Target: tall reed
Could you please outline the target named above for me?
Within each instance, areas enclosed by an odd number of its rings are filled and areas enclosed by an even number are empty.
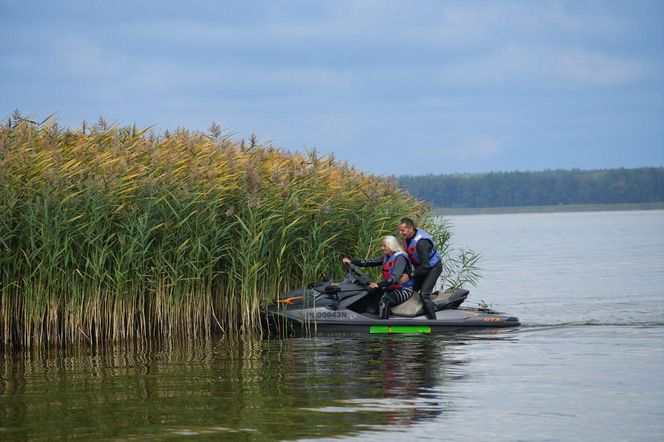
[[[208,337],[213,331],[231,335],[261,332],[261,309],[274,294],[307,282],[330,270],[339,269],[341,256],[365,256],[377,250],[379,236],[395,232],[398,219],[406,214],[427,220],[428,209],[389,180],[368,174],[315,152],[290,153],[255,142],[231,141],[214,125],[209,133],[182,131],[157,135],[131,127],[110,127],[103,121],[73,130],[49,121],[39,125],[17,117],[0,126],[0,340],[7,349],[46,344],[60,345],[80,342],[103,346],[109,342]]]

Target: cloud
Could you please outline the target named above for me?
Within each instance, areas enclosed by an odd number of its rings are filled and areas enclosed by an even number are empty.
[[[584,86],[610,86],[627,84],[639,80],[645,70],[641,63],[612,56],[606,54],[581,50],[578,50],[567,53],[560,54],[560,63],[561,73],[572,81]]]
[[[65,71],[70,74],[78,76],[114,76],[116,72],[120,71],[126,62],[111,51],[104,51],[101,45],[95,43],[81,35],[73,35],[69,34],[54,42],[54,54],[58,68]]]
[[[387,97],[398,89],[419,99],[422,95],[459,88],[473,90],[510,86],[520,90],[615,86],[638,81],[646,65],[637,58],[628,59],[597,49],[587,48],[578,42],[600,40],[625,32],[626,26],[615,16],[599,13],[592,14],[573,12],[570,5],[557,2],[500,2],[483,4],[460,2],[421,2],[415,8],[398,1],[341,1],[302,17],[280,4],[269,7],[253,20],[232,21],[229,15],[220,20],[188,14],[177,16],[160,16],[150,21],[126,21],[118,24],[112,34],[124,47],[125,54],[132,59],[123,72],[132,73],[136,81],[160,90],[197,83],[204,86],[215,84],[232,87],[255,85],[259,91],[294,89],[290,78],[297,79],[307,91],[353,90],[361,96],[366,92],[374,98]],[[109,70],[123,59],[101,52],[102,45],[69,41],[70,57],[77,70]],[[429,90],[420,90],[426,84]]]
[[[502,152],[503,144],[496,138],[484,135],[476,135],[465,138],[461,142],[450,149],[448,151],[455,160],[464,161],[485,161],[496,157]]]
[[[664,70],[661,30],[664,8],[656,3],[637,2],[636,7],[617,0],[561,0],[469,2],[462,0],[341,0],[332,2],[276,1],[191,2],[187,4],[151,1],[134,3],[123,0],[109,3],[63,1],[49,8],[19,1],[0,18],[0,66],[5,74],[0,85],[8,115],[15,107],[46,114],[63,108],[69,124],[100,115],[151,124],[205,128],[215,119],[244,135],[253,131],[286,147],[318,146],[338,152],[341,157],[378,168],[372,156],[376,148],[396,159],[405,147],[415,156],[429,155],[447,168],[455,160],[458,169],[536,163],[535,146],[561,147],[559,133],[570,136],[564,144],[575,152],[604,133],[606,149],[633,150],[635,136],[645,134],[641,143],[655,149],[662,145],[662,74]]]

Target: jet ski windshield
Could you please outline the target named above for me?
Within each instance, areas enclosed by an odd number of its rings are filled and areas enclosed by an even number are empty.
[[[367,296],[370,282],[369,277],[365,274],[356,266],[352,264],[347,264],[345,269],[349,270],[342,280],[327,280],[314,283],[309,286],[313,293],[310,292],[310,296],[304,298],[315,299],[314,304],[318,306],[331,305],[335,308],[346,308],[358,301]],[[290,292],[285,296],[292,296],[295,292]]]

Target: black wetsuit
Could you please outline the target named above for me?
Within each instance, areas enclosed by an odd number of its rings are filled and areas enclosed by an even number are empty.
[[[413,291],[419,291],[419,295],[422,301],[428,318],[435,319],[435,315],[436,309],[430,297],[437,281],[442,272],[442,260],[432,267],[430,267],[428,258],[434,245],[429,240],[419,240],[416,245],[417,253],[422,261],[418,266],[414,264],[414,271],[412,275],[414,282]]]

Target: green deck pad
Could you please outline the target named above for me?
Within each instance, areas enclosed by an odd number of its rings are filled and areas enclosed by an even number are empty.
[[[427,326],[370,326],[370,334],[388,334],[392,333],[415,334],[426,334],[431,333],[431,327]]]

